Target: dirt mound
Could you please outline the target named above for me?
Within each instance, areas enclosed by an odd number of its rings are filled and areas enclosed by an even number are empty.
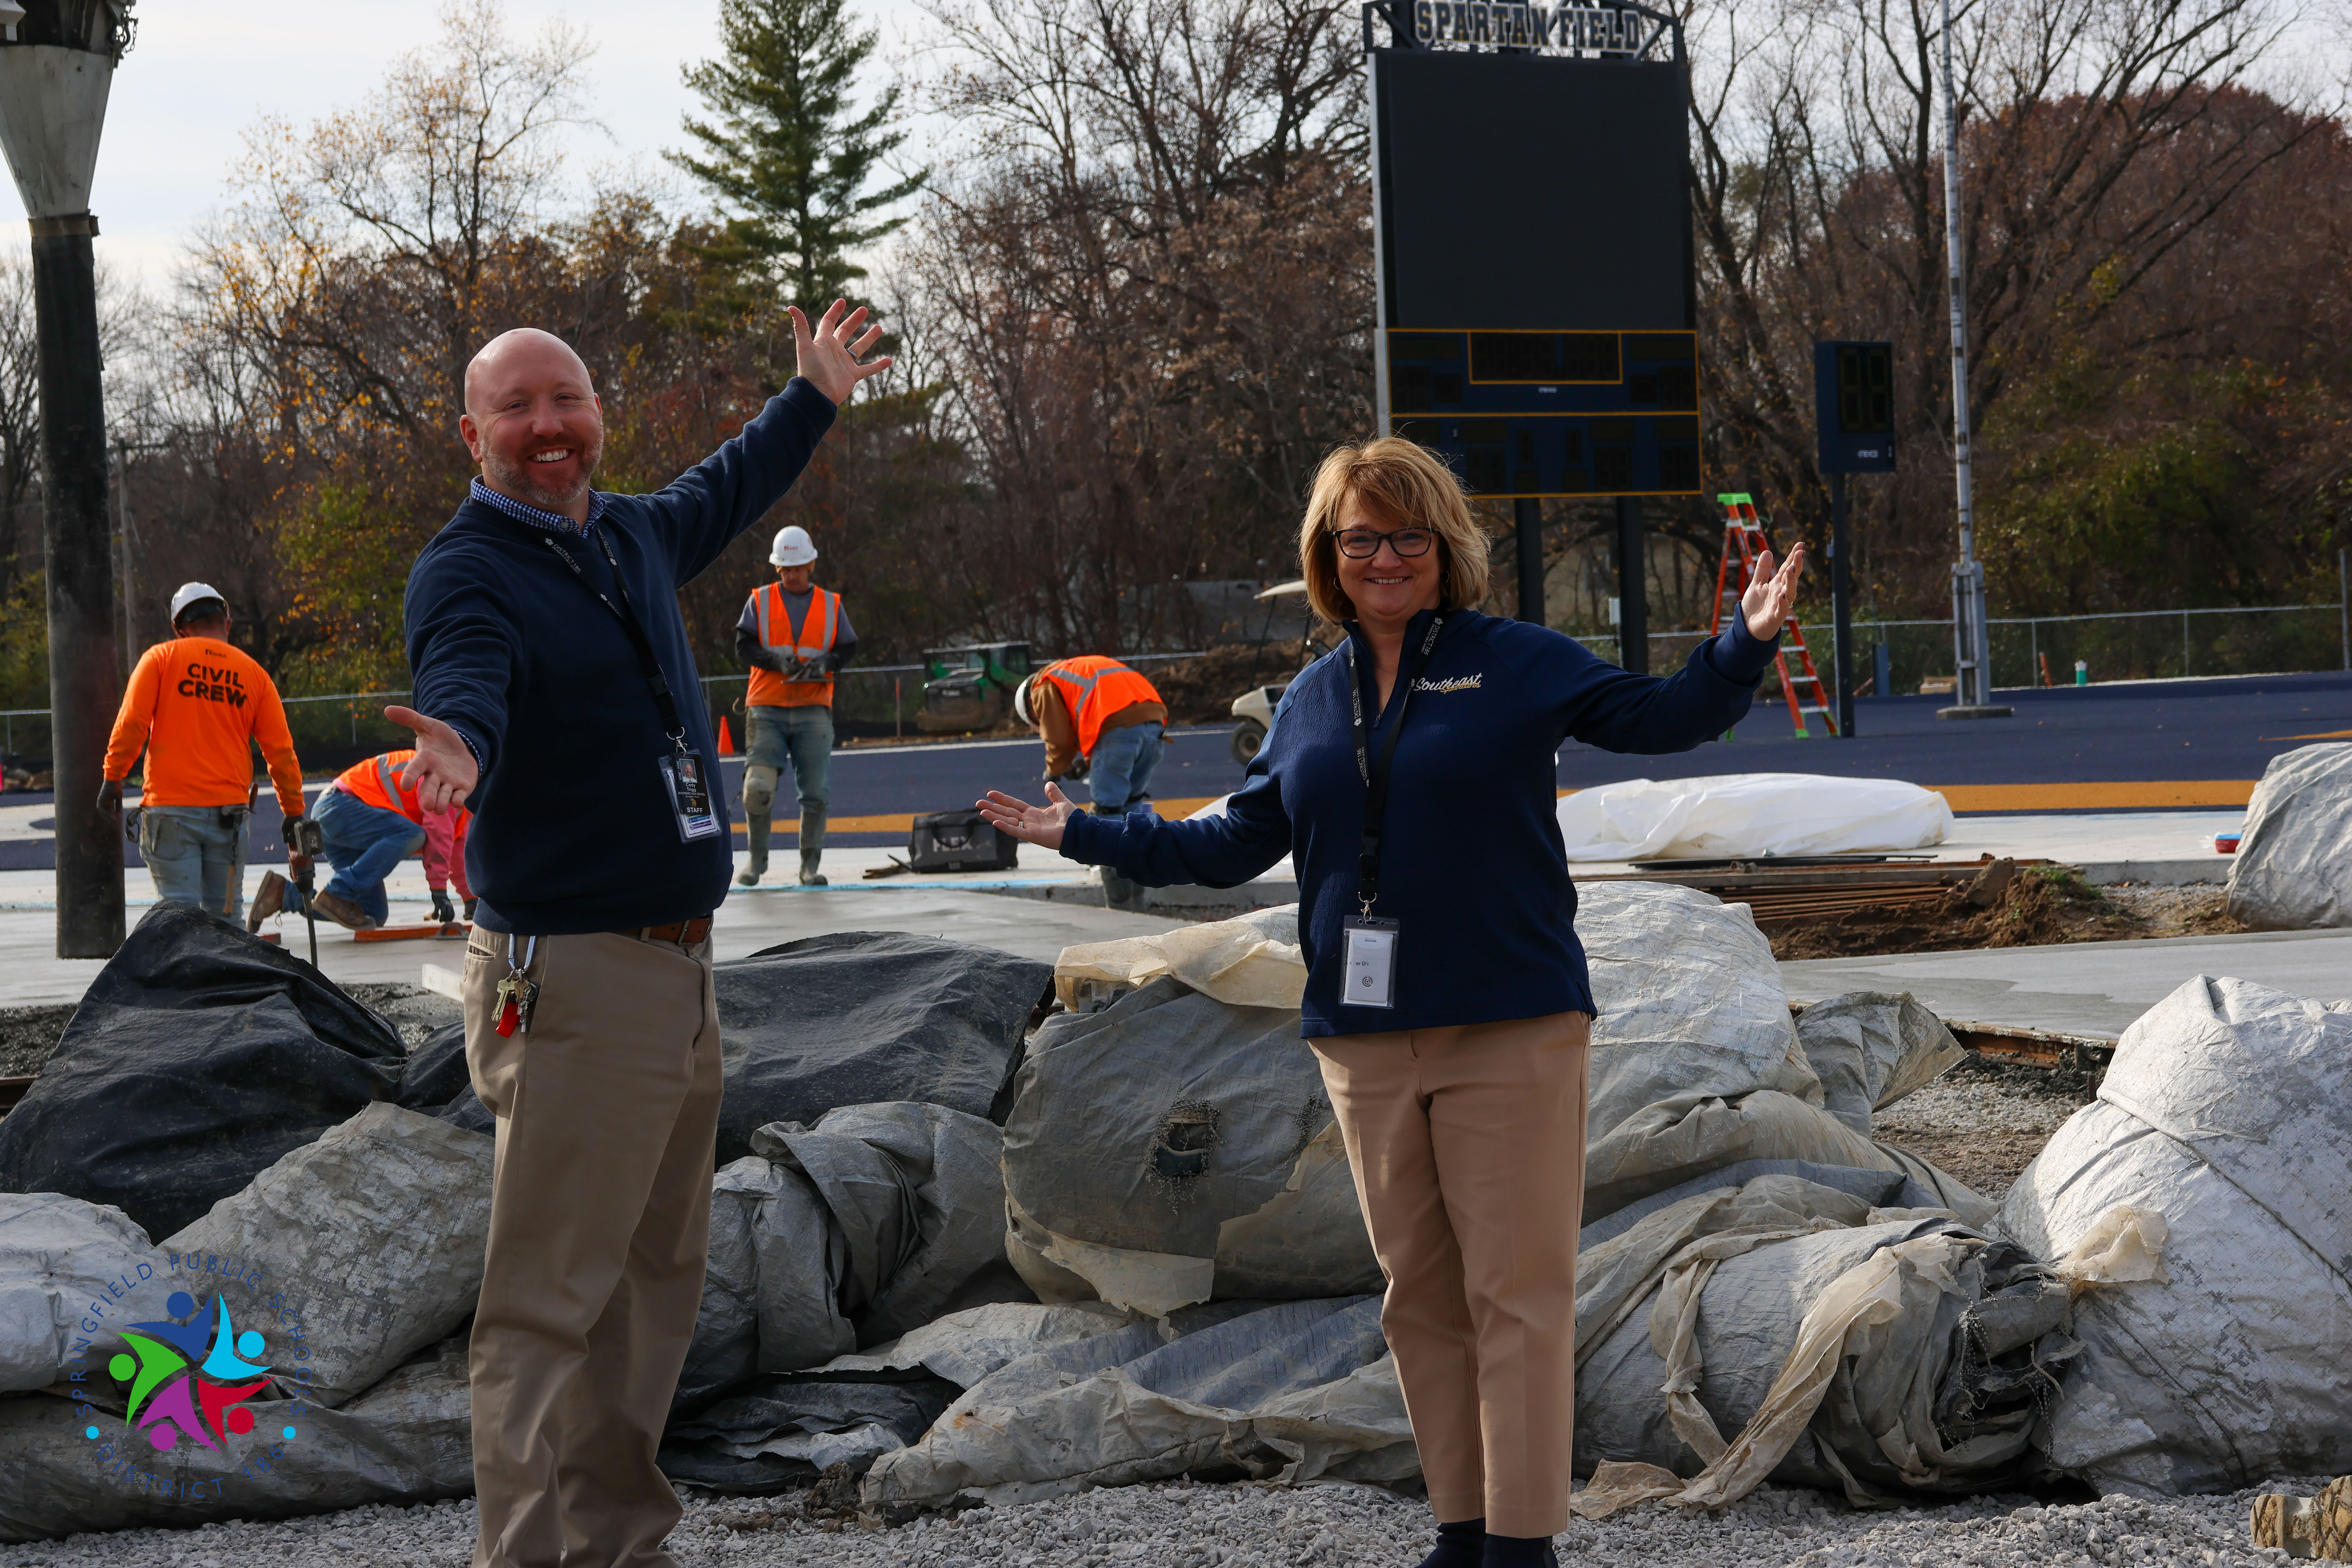
[[[1759,921],[1778,960],[1790,960],[2126,940],[2175,932],[2160,930],[2084,880],[2070,867],[2023,868],[1990,907],[1976,907],[1960,889],[1937,900],[1850,910],[1834,916]]]

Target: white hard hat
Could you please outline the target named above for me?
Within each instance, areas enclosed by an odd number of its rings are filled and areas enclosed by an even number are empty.
[[[226,609],[225,595],[209,584],[200,582],[191,582],[184,584],[176,591],[170,602],[170,620],[175,627],[183,613],[188,606],[208,599],[221,602],[225,614]]]
[[[790,525],[774,535],[770,560],[772,564],[779,566],[796,566],[809,564],[817,559],[818,553],[806,530],[799,525]]]
[[[1032,682],[1038,678],[1034,676],[1023,680],[1015,689],[1013,702],[1015,716],[1020,722],[1025,725],[1034,725],[1035,721],[1031,705],[1030,695]]]

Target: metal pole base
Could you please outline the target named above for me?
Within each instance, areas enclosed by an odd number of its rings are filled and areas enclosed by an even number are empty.
[[[1937,717],[1940,720],[1968,720],[2001,718],[2013,716],[2013,707],[2002,705],[1956,705],[1937,710]]]

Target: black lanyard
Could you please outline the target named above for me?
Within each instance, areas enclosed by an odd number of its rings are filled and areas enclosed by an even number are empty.
[[[1368,791],[1360,851],[1359,898],[1363,914],[1369,915],[1378,892],[1378,872],[1383,821],[1393,761],[1404,725],[1415,680],[1426,664],[1443,626],[1443,615],[1433,616],[1421,647],[1419,665],[1405,669],[1401,657],[1398,679],[1403,684],[1391,730],[1375,766],[1370,752],[1361,681],[1358,674],[1354,638],[1348,640],[1352,727],[1358,769]]]
[[[663,723],[680,756],[688,752],[684,723],[649,638],[637,616],[620,565],[608,541],[599,534],[595,539],[612,570],[618,605],[590,581],[578,560],[551,536],[541,534],[542,542],[563,561],[582,584],[614,615],[631,638]]]

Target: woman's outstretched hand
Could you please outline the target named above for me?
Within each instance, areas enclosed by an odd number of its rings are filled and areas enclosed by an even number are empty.
[[[1054,783],[1048,782],[1045,792],[1050,805],[1039,808],[1002,792],[992,791],[974,805],[992,826],[1021,841],[1056,850],[1061,847],[1066,820],[1078,810]]]
[[[1754,574],[1741,599],[1741,607],[1750,633],[1759,641],[1768,641],[1777,634],[1795,605],[1797,585],[1805,558],[1805,547],[1800,542],[1776,572],[1773,552],[1767,548],[1759,560]]]

